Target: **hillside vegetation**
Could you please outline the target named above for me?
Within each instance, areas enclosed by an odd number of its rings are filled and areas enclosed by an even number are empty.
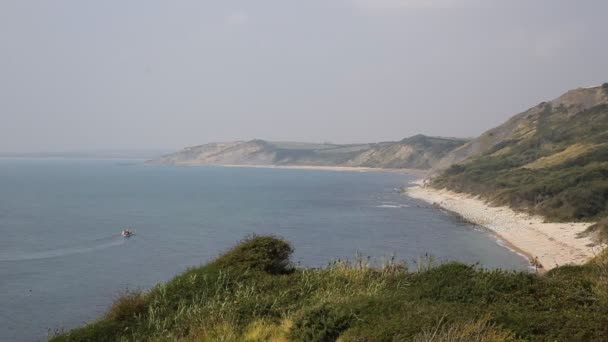
[[[289,261],[293,248],[287,241],[271,236],[252,236],[206,265],[191,269],[150,291],[129,293],[118,299],[101,319],[86,326],[56,335],[51,341],[348,341],[605,341],[608,331],[608,257],[603,255],[582,266],[564,266],[556,268],[541,276],[529,273],[483,269],[477,266],[457,263],[436,264],[432,258],[422,258],[417,264],[417,270],[408,270],[407,265],[388,261],[374,268],[362,260],[351,262],[338,261],[319,269],[296,268]]]
[[[270,142],[261,140],[243,141],[224,143],[215,143],[191,147],[149,162],[153,164],[195,165],[241,165],[336,166],[383,168],[397,168],[428,169],[449,152],[465,143],[464,139],[429,137],[421,135],[417,135],[398,142],[387,142],[367,144],[351,144],[347,145],[282,142]]]
[[[493,129],[449,154],[440,165],[450,159],[454,163],[432,180],[431,186],[480,195],[495,204],[506,205],[536,214],[540,214],[551,220],[560,221],[575,220],[596,221],[608,216],[608,83],[600,87],[572,90],[554,101],[543,103],[514,117],[506,123]]]

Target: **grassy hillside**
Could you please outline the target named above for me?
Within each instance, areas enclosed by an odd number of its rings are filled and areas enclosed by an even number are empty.
[[[575,220],[594,221],[608,216],[608,83],[600,87],[576,90],[548,103],[543,103],[527,112],[516,116],[507,123],[509,134],[480,153],[453,165],[432,181],[432,185],[439,188],[447,188],[460,192],[478,194],[496,204],[506,205],[533,213],[543,215],[549,219],[558,221]],[[501,126],[483,136],[506,130]]]
[[[260,140],[241,142],[207,144],[188,148],[152,161],[150,163],[161,164],[194,165],[295,165],[328,166],[368,167],[377,168],[401,168],[428,169],[449,152],[465,143],[465,139],[441,138],[418,135],[398,142],[388,142],[365,144],[354,144],[340,145],[326,143],[322,144],[287,142],[271,142]]]
[[[438,265],[430,258],[420,259],[417,271],[408,271],[406,265],[389,261],[374,269],[362,260],[351,262],[335,262],[322,269],[294,268],[288,260],[293,250],[289,243],[274,237],[250,237],[205,266],[191,269],[147,292],[129,293],[118,299],[102,318],[86,326],[55,336],[52,341],[314,341],[459,341],[604,341],[608,333],[608,256],[599,257],[584,266],[559,267],[544,275],[495,270],[491,271],[475,266],[453,263]]]

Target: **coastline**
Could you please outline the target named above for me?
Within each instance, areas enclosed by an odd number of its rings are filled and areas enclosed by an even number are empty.
[[[471,195],[458,193],[444,189],[440,190],[422,186],[420,181],[405,189],[405,193],[409,196],[441,207],[460,216],[464,219],[489,230],[505,243],[506,247],[528,257],[531,262],[535,257],[545,270],[549,270],[555,267],[569,264],[578,265],[583,264],[600,252],[602,247],[595,244],[590,237],[580,237],[578,236],[594,223],[569,222],[561,223],[546,223],[542,217],[517,212],[507,207],[497,207],[488,205],[485,201]]]
[[[321,166],[299,165],[249,165],[227,164],[222,164],[220,165],[209,165],[213,166],[243,168],[254,168],[277,169],[285,169],[308,170],[336,171],[363,172],[384,172],[404,174],[415,175],[421,177],[425,176],[429,170],[415,169],[406,169],[384,168],[358,167],[338,166]]]

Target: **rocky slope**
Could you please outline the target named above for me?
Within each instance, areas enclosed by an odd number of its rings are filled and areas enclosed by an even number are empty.
[[[214,143],[185,148],[184,150],[150,161],[155,164],[192,165],[295,165],[328,166],[368,167],[377,168],[398,168],[429,169],[450,151],[464,144],[467,140],[461,139],[429,137],[421,135],[417,135],[398,142],[387,142],[367,144],[349,144],[345,145],[281,142],[270,142],[261,140],[243,141],[224,143]]]

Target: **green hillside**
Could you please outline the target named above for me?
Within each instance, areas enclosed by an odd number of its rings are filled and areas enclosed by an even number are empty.
[[[335,262],[324,268],[312,269],[293,267],[289,260],[293,249],[289,243],[275,237],[251,237],[208,264],[192,269],[149,291],[129,293],[118,299],[102,318],[81,328],[56,335],[51,341],[314,341],[473,341],[604,341],[608,333],[608,258],[601,256],[582,266],[564,266],[556,268],[544,275],[498,270],[485,270],[479,267],[457,263],[438,264],[428,257],[419,259],[416,270],[408,270],[407,265],[389,260],[373,268],[363,258],[350,262]]]
[[[481,153],[470,156],[462,162],[454,164],[432,180],[432,186],[480,195],[495,204],[506,205],[536,214],[541,214],[551,220],[561,221],[572,220],[594,221],[608,216],[608,83],[600,87],[575,90],[554,101],[543,103],[527,112],[519,115],[506,124],[513,126],[513,121],[518,122],[510,134]],[[501,131],[500,126],[489,133]]]

